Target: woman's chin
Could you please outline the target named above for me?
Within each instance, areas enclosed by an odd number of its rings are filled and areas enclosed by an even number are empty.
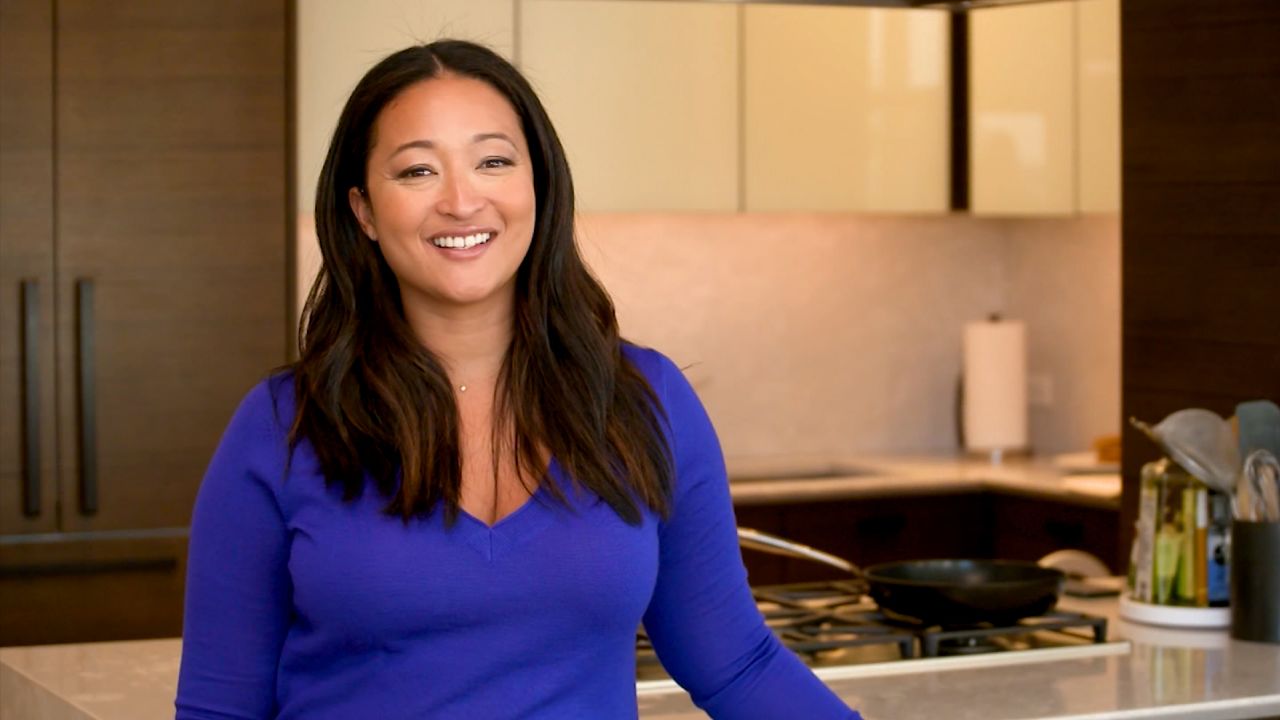
[[[501,285],[468,283],[433,289],[422,294],[422,302],[429,306],[435,306],[438,312],[454,312],[465,310],[509,309],[514,303],[514,285],[510,283]]]

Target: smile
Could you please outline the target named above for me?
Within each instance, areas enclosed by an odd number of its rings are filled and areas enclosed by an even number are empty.
[[[432,238],[430,242],[437,247],[443,248],[466,249],[474,247],[488,242],[491,237],[491,233],[486,232],[462,236],[443,236]]]

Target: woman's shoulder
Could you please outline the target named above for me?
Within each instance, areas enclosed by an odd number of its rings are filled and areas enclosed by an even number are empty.
[[[227,433],[254,436],[264,439],[270,438],[281,439],[286,436],[294,418],[295,407],[294,386],[294,373],[290,367],[272,372],[249,389],[240,402],[229,424]]]
[[[654,349],[627,341],[623,341],[621,345],[623,357],[633,365],[649,382],[656,392],[662,394],[663,387],[667,385],[672,375],[682,376],[680,369],[668,356]]]
[[[657,350],[625,341],[622,346],[623,355],[646,379],[662,404],[664,412],[672,420],[691,412],[699,416],[703,413],[703,409],[694,389],[681,368],[670,358]]]

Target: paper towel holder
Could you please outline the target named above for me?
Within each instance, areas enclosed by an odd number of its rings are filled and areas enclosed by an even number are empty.
[[[962,454],[970,457],[987,459],[992,466],[1002,464],[1006,457],[1029,457],[1031,453],[1030,443],[1017,447],[1000,447],[988,449],[971,449],[967,447],[967,438],[965,418],[965,369],[963,364],[957,377],[953,402],[954,418],[957,446]],[[997,311],[987,314],[986,321],[990,323],[1001,323],[1005,319],[1001,313]]]
[[[957,374],[954,399],[954,418],[958,450],[963,454],[970,457],[987,459],[992,466],[1001,465],[1005,457],[1016,457],[1021,458],[1030,457],[1031,451],[1029,447],[1018,449],[994,449],[987,451],[970,450],[966,448],[964,416],[964,384],[963,373]]]

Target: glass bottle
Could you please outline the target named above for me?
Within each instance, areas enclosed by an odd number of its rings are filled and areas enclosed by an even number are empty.
[[[1168,457],[1142,466],[1139,511],[1134,550],[1131,556],[1131,595],[1136,600],[1155,604],[1204,607],[1211,604],[1210,584],[1220,573],[1211,572],[1211,562],[1217,545],[1212,541],[1211,531],[1215,526],[1209,488]]]

